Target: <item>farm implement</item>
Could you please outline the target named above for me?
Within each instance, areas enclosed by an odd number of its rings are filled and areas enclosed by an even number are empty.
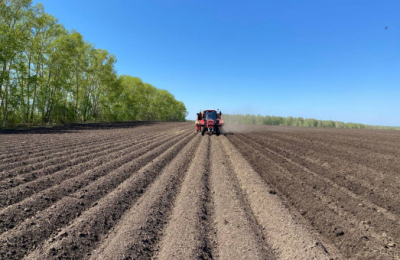
[[[203,136],[206,132],[210,134],[210,135],[214,133],[218,136],[220,134],[221,128],[224,124],[222,117],[222,113],[220,111],[212,110],[205,110],[202,112],[197,113],[197,118],[195,124],[197,128],[196,131],[201,133]]]

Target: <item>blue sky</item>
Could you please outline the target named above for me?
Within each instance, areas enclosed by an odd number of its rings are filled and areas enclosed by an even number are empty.
[[[46,12],[52,14],[69,30],[73,29],[81,33],[85,39],[97,48],[105,49],[117,57],[116,69],[118,74],[136,76],[157,87],[168,90],[179,100],[184,102],[188,110],[188,119],[195,119],[195,113],[201,109],[221,109],[223,113],[234,113],[300,117],[380,125],[400,126],[400,0],[279,0],[274,1],[200,0],[145,0],[141,1],[115,0],[34,0],[32,4],[43,3]]]

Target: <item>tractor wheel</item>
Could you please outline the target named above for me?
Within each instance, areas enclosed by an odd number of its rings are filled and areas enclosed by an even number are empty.
[[[220,128],[218,127],[216,127],[215,132],[216,130],[216,135],[219,136],[220,134]]]
[[[202,136],[204,136],[206,129],[203,125],[201,128],[201,132]]]

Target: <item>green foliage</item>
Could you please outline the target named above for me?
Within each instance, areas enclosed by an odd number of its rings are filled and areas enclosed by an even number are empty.
[[[118,104],[121,104],[117,108],[119,116],[118,120],[125,120],[128,118],[134,118],[138,120],[167,121],[185,121],[186,109],[183,103],[176,100],[172,94],[165,90],[158,89],[150,84],[142,82],[140,78],[123,75],[119,78],[122,88]]]
[[[84,41],[83,36],[75,31],[67,32],[54,16],[45,13],[42,4],[33,7],[30,0],[12,0],[0,1],[0,115],[1,125],[8,126],[23,124],[47,124],[77,121],[150,120],[167,121],[185,121],[186,109],[183,103],[176,100],[168,91],[158,89],[148,83],[144,83],[138,78],[117,75],[114,68],[116,60],[115,56],[102,49],[96,49],[89,43]]]
[[[360,129],[379,129],[396,130],[400,130],[400,127],[377,126],[360,124],[358,123],[346,123],[338,121],[327,120],[305,119],[301,117],[296,118],[292,117],[287,117],[265,116],[258,115],[256,116],[247,114],[245,115],[236,114],[232,115],[230,114],[224,114],[224,121],[228,123],[252,124],[275,125],[295,126],[302,127],[314,127],[337,128]]]

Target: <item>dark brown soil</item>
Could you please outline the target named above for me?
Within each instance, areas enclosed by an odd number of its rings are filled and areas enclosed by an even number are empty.
[[[320,129],[304,128],[255,126],[231,126],[220,137],[196,134],[193,123],[167,123],[130,122],[126,123],[80,124],[61,127],[3,131],[0,135],[0,249],[0,259],[203,259],[400,259],[400,132],[394,131]]]
[[[267,127],[261,132],[259,128],[256,133],[238,133],[227,137],[250,163],[266,182],[274,188],[292,210],[301,214],[308,224],[329,242],[335,246],[346,258],[369,259],[395,259],[399,257],[400,214],[399,187],[400,187],[398,154],[400,150],[399,132],[393,131],[346,130],[286,128]]]

